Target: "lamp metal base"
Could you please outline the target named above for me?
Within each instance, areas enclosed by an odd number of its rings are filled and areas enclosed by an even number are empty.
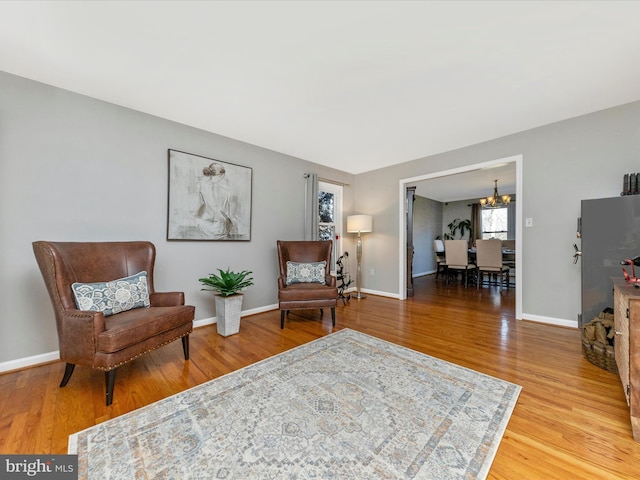
[[[367,295],[366,295],[362,293],[359,294],[357,293],[352,295],[352,298],[358,299],[362,299],[367,298]]]

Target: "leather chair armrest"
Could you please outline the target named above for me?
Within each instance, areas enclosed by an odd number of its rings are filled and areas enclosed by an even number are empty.
[[[78,363],[92,366],[99,334],[105,331],[106,327],[104,314],[101,312],[72,309],[67,309],[60,315],[61,325],[61,332],[59,332],[61,355],[62,358],[66,358],[68,363],[73,359]]]
[[[325,280],[326,285],[333,287],[336,286],[336,277],[332,275],[326,275]]]
[[[281,276],[279,277],[278,278],[278,289],[284,289],[286,286],[286,277],[282,276]]]
[[[160,307],[177,306],[184,305],[185,301],[184,292],[155,292],[150,295],[150,305],[153,307]]]

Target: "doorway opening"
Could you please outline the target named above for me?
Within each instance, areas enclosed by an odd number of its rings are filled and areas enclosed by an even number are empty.
[[[522,183],[522,171],[523,155],[514,156],[476,164],[469,165],[448,170],[440,171],[399,180],[399,204],[400,208],[399,217],[399,299],[404,301],[407,297],[407,224],[406,217],[407,209],[406,190],[408,185],[420,181],[491,168],[501,165],[513,163],[516,168],[516,212],[516,245],[520,246],[516,251],[516,283],[515,288],[516,292],[515,313],[516,319],[522,319],[522,298],[523,286],[522,263],[522,214],[523,208]]]

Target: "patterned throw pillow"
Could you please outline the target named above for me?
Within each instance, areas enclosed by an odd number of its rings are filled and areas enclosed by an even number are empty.
[[[300,263],[287,261],[287,277],[286,284],[289,285],[296,283],[316,283],[325,284],[325,279],[326,261],[309,263]]]
[[[80,310],[101,311],[107,316],[133,309],[146,307],[150,307],[146,270],[134,275],[112,281],[87,284],[73,283],[72,288],[78,309]]]

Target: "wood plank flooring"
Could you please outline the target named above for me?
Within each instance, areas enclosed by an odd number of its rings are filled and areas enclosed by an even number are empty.
[[[338,305],[336,329],[349,328],[521,385],[523,389],[489,474],[490,479],[640,479],[640,443],[633,442],[627,405],[618,377],[591,364],[582,357],[578,330],[514,320],[515,290],[500,290],[496,287],[476,289],[446,284],[428,275],[415,280],[415,297],[404,301],[374,296]],[[58,388],[65,365],[59,362],[0,375],[0,452],[29,454],[66,453],[68,435],[144,406],[168,396],[325,335],[331,332],[331,318],[328,311],[321,320],[319,311],[291,312],[282,331],[279,327],[279,311],[271,311],[243,318],[240,334],[225,338],[217,335],[215,325],[196,329],[191,336],[191,361],[183,362],[181,342],[176,342],[120,368],[117,376],[113,406],[104,406],[104,374],[79,366],[66,388]]]

